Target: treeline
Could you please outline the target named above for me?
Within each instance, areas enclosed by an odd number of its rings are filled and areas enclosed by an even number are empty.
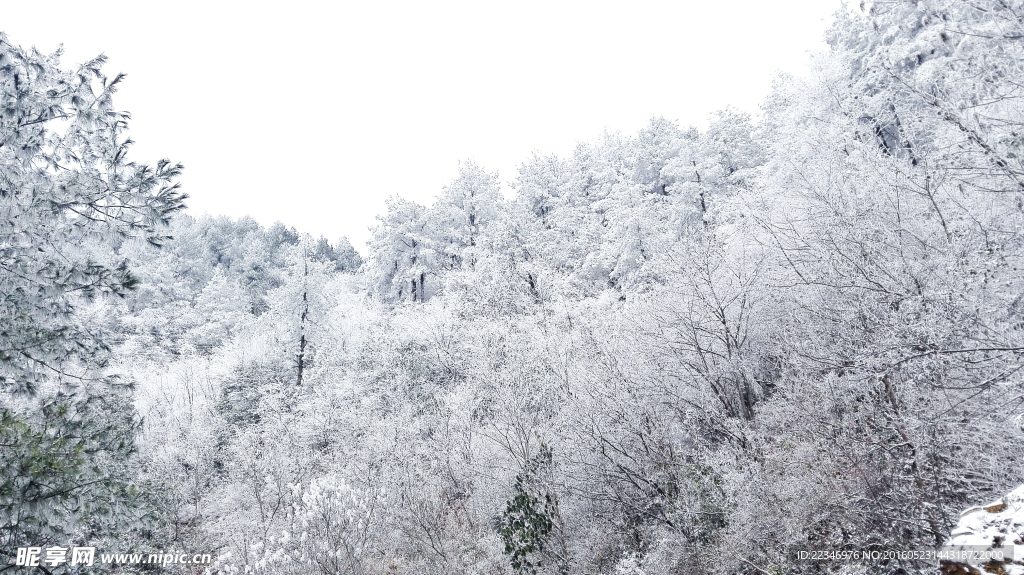
[[[82,461],[113,457],[134,474],[126,481],[146,513],[131,530],[81,526],[91,516],[45,499],[73,527],[49,530],[39,544],[95,541],[219,553],[219,572],[335,573],[853,573],[851,566],[798,560],[801,549],[932,549],[947,540],[961,510],[1022,483],[1021,374],[1024,350],[1024,97],[1024,9],[1018,1],[931,1],[880,3],[838,13],[810,78],[779,77],[758,121],[733,109],[716,114],[704,132],[657,118],[635,136],[608,134],[565,157],[535,156],[521,165],[511,200],[502,197],[498,176],[468,161],[430,207],[395,197],[376,227],[364,262],[345,240],[332,243],[247,220],[173,218],[161,249],[129,237],[114,242],[115,254],[138,282],[138,288],[76,308],[74,317],[91,319],[111,347],[107,363],[91,368],[137,384],[120,396],[127,423],[107,422],[132,438],[123,453],[99,448]],[[2,429],[25,430],[9,450],[46,441],[30,403],[9,400]],[[931,566],[893,561],[862,568],[871,573],[930,572]],[[44,533],[18,527],[5,534]]]

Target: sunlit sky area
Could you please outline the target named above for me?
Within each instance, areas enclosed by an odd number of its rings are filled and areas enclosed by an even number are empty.
[[[171,3],[93,2],[2,2],[3,30],[12,42],[49,52],[65,44],[65,68],[104,52],[109,58],[106,74],[128,74],[114,103],[132,113],[133,158],[146,163],[166,157],[186,165],[182,182],[192,214],[250,215],[265,225],[278,221],[332,241],[345,234],[361,252],[387,196],[396,194],[428,204],[457,173],[459,161],[471,159],[512,183],[520,165],[533,153],[566,155],[581,141],[594,140],[603,130],[634,133],[656,115],[704,128],[710,113],[729,105],[755,114],[778,70],[805,75],[811,52],[824,50],[823,35],[839,0],[736,0],[729,2],[532,2],[282,2],[274,4],[184,0]]]

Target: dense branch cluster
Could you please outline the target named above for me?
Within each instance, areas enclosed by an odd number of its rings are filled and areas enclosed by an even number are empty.
[[[757,120],[731,109],[716,113],[705,131],[655,119],[636,135],[607,134],[564,157],[536,155],[523,163],[507,199],[496,175],[469,161],[429,208],[395,196],[375,227],[365,262],[344,239],[334,243],[245,219],[175,217],[159,250],[146,242],[181,201],[171,182],[177,167],[123,164],[120,116],[109,105],[110,82],[57,72],[42,55],[5,56],[0,256],[3,315],[0,356],[10,406],[0,421],[0,449],[30,449],[54,477],[85,477],[78,469],[114,458],[133,464],[149,515],[130,541],[139,547],[217,550],[221,573],[494,573],[609,574],[930,572],[929,565],[894,559],[863,567],[799,560],[799,550],[931,549],[947,541],[962,509],[1021,484],[1024,313],[1024,6],[1013,0],[926,0],[878,3],[838,14],[810,78],[779,77]],[[121,420],[97,422],[123,434],[134,452],[94,442],[60,465],[44,453],[67,446],[66,434],[47,432],[19,397],[46,385],[114,373],[138,384]],[[66,511],[67,529],[18,526],[9,539],[42,532],[56,543],[98,540],[100,529],[73,529],[79,515]],[[44,118],[71,120],[66,137],[35,127]],[[18,59],[40,59],[52,79]],[[87,258],[116,235],[103,260]],[[73,274],[56,258],[70,253]],[[90,301],[88,293],[126,296]]]

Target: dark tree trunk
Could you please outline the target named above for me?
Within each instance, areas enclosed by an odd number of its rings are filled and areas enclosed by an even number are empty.
[[[299,352],[297,358],[297,386],[301,386],[303,382],[304,366],[304,356],[306,344],[305,329],[305,325],[308,313],[308,288],[304,287],[302,295],[302,301],[303,309],[300,318],[300,329]],[[308,279],[308,262],[304,269],[304,276]]]

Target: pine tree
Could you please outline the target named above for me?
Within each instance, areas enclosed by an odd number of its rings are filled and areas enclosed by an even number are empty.
[[[163,159],[154,166],[130,162],[126,155],[132,143],[126,134],[129,115],[114,108],[112,98],[124,75],[109,79],[100,71],[106,57],[100,56],[71,71],[59,69],[60,51],[49,55],[15,46],[0,33],[0,391],[0,514],[6,519],[0,529],[0,554],[13,553],[18,546],[68,542],[71,537],[92,537],[121,528],[131,515],[124,507],[136,493],[122,467],[133,450],[133,432],[137,422],[130,402],[104,371],[110,350],[100,329],[85,323],[77,312],[101,296],[123,296],[139,284],[115,249],[121,242],[142,239],[159,246],[167,237],[159,232],[186,199],[174,181],[183,167]]]

